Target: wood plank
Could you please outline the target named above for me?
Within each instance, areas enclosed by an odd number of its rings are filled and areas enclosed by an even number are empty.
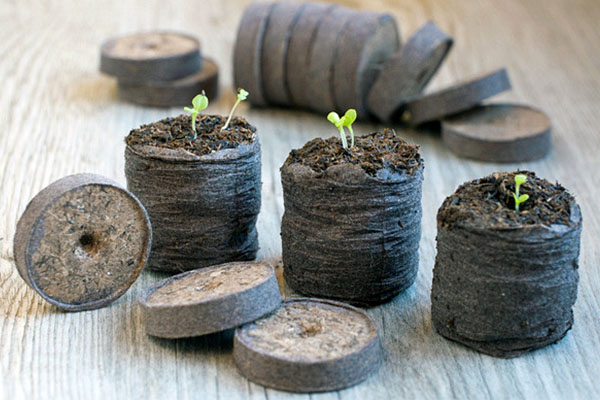
[[[425,165],[420,273],[414,287],[388,304],[367,310],[381,329],[386,361],[380,371],[362,384],[344,391],[315,395],[291,395],[247,382],[236,370],[231,357],[231,332],[207,337],[175,341],[152,339],[144,334],[135,300],[141,291],[166,275],[146,271],[124,297],[105,309],[79,313],[63,313],[44,302],[19,278],[13,263],[12,240],[17,220],[29,200],[43,187],[62,176],[77,172],[96,172],[124,183],[123,163],[124,137],[132,128],[182,111],[139,107],[117,100],[116,82],[98,73],[99,46],[105,38],[137,30],[164,29],[186,30],[201,37],[203,53],[216,59],[221,69],[222,98],[209,107],[208,112],[227,114],[235,99],[232,88],[232,51],[237,23],[248,0],[199,2],[182,0],[175,5],[157,1],[104,2],[0,2],[0,76],[4,77],[0,100],[0,378],[0,398],[130,399],[178,398],[269,399],[482,398],[596,398],[600,396],[600,269],[596,265],[599,258],[600,216],[596,213],[600,189],[600,134],[600,32],[597,28],[600,4],[592,0],[521,1],[343,0],[338,3],[357,8],[391,12],[397,19],[404,38],[430,18],[456,39],[454,49],[432,82],[429,91],[452,84],[462,78],[503,66],[509,68],[514,90],[497,99],[527,103],[544,110],[553,121],[553,150],[546,159],[516,164],[495,164],[459,159],[444,147],[437,132],[397,128],[409,141],[421,144]],[[497,360],[445,340],[431,330],[429,295],[435,254],[435,215],[442,200],[463,182],[497,170],[532,169],[549,180],[559,180],[577,196],[585,219],[580,267],[581,279],[573,329],[560,343],[513,360]],[[338,134],[324,116],[301,111],[272,109],[260,110],[241,106],[239,111],[257,126],[263,147],[263,201],[258,223],[261,258],[275,264],[281,256],[279,229],[283,208],[279,169],[289,151],[313,137]],[[384,126],[361,123],[354,130],[367,133]]]

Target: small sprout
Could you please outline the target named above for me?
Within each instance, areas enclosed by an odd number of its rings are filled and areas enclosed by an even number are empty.
[[[225,130],[228,126],[232,118],[234,112],[240,102],[246,100],[249,94],[249,92],[248,92],[242,88],[239,88],[238,91],[237,99],[232,109],[231,110],[227,120],[225,124],[221,129],[221,131]]]
[[[343,126],[347,128],[349,130],[351,137],[351,142],[350,147],[354,147],[354,133],[352,127],[352,125],[355,121],[357,117],[357,114],[355,109],[348,109],[345,114],[342,118],[343,122]]]
[[[515,208],[517,215],[519,211],[519,205],[529,199],[529,195],[527,194],[519,194],[520,186],[527,181],[527,179],[526,175],[522,174],[518,174],[514,176],[515,186],[515,193],[513,193],[513,197],[515,201]]]
[[[342,146],[344,149],[348,148],[346,134],[343,127],[345,127],[349,130],[351,137],[351,143],[350,147],[354,147],[354,133],[352,127],[352,125],[356,119],[357,115],[356,110],[352,109],[348,109],[342,118],[337,113],[333,111],[328,114],[327,119],[339,129],[341,138]]]
[[[184,107],[184,111],[191,113],[192,117],[192,123],[193,137],[194,141],[197,138],[196,121],[197,116],[199,112],[207,108],[209,102],[206,96],[204,91],[202,91],[202,94],[198,94],[193,98],[192,103],[193,108]]]
[[[328,114],[327,119],[333,124],[334,124],[339,131],[341,136],[342,146],[345,150],[347,147],[347,141],[345,132],[343,128],[343,121],[339,116],[337,113],[332,111]]]

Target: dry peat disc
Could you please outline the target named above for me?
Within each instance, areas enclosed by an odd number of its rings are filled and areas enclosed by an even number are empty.
[[[19,220],[14,240],[14,250],[16,265],[21,277],[48,302],[69,311],[88,310],[102,307],[120,297],[136,279],[146,262],[150,251],[151,229],[149,218],[144,208],[135,196],[110,179],[95,174],[78,174],[65,177],[51,184],[34,197]]]
[[[267,104],[263,88],[262,69],[261,59],[262,55],[263,41],[271,10],[275,3],[257,2],[249,5],[244,12],[238,28],[234,50],[234,85],[239,88],[243,88],[250,93],[248,99],[252,104],[262,106]]]
[[[380,71],[381,66],[396,52],[400,45],[400,39],[395,19],[390,13],[362,12],[356,15],[344,28],[341,34],[342,39],[338,46],[336,58],[333,63],[333,70],[332,83],[334,95],[334,103],[336,111],[343,112],[349,108],[355,108],[360,118],[367,116],[366,98],[369,89],[373,84]]]
[[[266,99],[269,104],[288,105],[291,103],[291,99],[288,88],[285,82],[287,52],[293,28],[306,5],[301,3],[283,1],[275,4],[271,10],[268,21],[264,37],[261,60],[262,68],[262,77]]]
[[[185,34],[173,32],[148,32],[146,33],[137,33],[110,39],[101,46],[100,70],[105,73],[117,77],[120,82],[137,83],[177,79],[193,74],[201,68],[202,61],[199,41],[195,38]]]
[[[233,262],[186,272],[161,281],[142,294],[139,301],[146,332],[153,336],[165,338],[178,338],[198,336],[223,331],[253,321],[278,308],[281,303],[281,297],[275,273],[271,266],[263,262]]]
[[[289,92],[292,104],[296,106],[303,106],[311,103],[310,95],[305,89],[307,84],[310,53],[313,45],[317,30],[326,16],[337,5],[322,3],[306,3],[306,5],[301,11],[297,21],[290,32],[290,38],[288,46],[285,68],[286,87],[289,88]]]
[[[465,81],[433,93],[421,96],[409,102],[406,106],[406,111],[405,116],[408,123],[414,126],[427,122],[441,119],[447,116],[467,110],[479,104],[484,100],[495,95],[510,89],[511,86],[507,71],[503,68]]]
[[[160,107],[184,106],[189,104],[194,96],[204,91],[209,99],[212,100],[218,96],[218,66],[212,59],[204,58],[201,70],[189,76],[180,79],[168,81],[154,81],[141,84],[132,84],[125,82],[119,82],[118,89],[120,98],[133,103],[147,106]]]
[[[438,28],[434,23],[430,21],[412,35],[402,49],[384,64],[368,95],[367,104],[369,111],[383,121],[390,121],[405,103],[421,93],[445,59],[453,44],[453,39]]]
[[[382,357],[377,331],[372,319],[362,310],[339,302],[316,299],[298,298],[285,301],[277,311],[266,317],[238,328],[235,333],[233,355],[237,366],[241,373],[252,381],[268,387],[295,392],[320,392],[340,389],[352,386],[364,380],[379,367]]]
[[[545,156],[551,148],[551,123],[547,115],[541,111],[524,105],[508,104],[490,104],[476,107],[468,111],[442,121],[442,138],[445,144],[457,155],[464,157],[493,162],[518,162],[538,159]]]

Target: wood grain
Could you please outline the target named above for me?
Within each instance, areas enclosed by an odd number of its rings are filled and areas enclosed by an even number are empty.
[[[385,355],[383,367],[363,383],[347,390],[311,396],[316,399],[561,398],[591,399],[600,397],[600,260],[598,198],[600,194],[600,142],[600,31],[597,27],[600,3],[593,0],[520,1],[344,0],[343,5],[395,14],[404,37],[430,19],[455,38],[454,49],[430,85],[432,91],[483,71],[507,65],[514,89],[498,98],[503,101],[528,103],[545,111],[553,121],[553,151],[544,160],[514,164],[484,163],[460,159],[445,148],[436,132],[396,128],[410,141],[420,143],[425,165],[420,269],[414,287],[388,304],[368,310],[381,331]],[[55,399],[159,399],[163,398],[284,399],[292,396],[248,382],[236,371],[231,353],[232,333],[175,341],[152,339],[144,333],[135,299],[140,292],[166,275],[146,271],[125,295],[104,310],[65,314],[41,300],[19,277],[14,266],[12,239],[18,218],[31,198],[48,183],[73,172],[94,172],[125,183],[123,168],[124,137],[132,127],[183,111],[145,108],[124,103],[117,98],[116,82],[98,73],[99,47],[106,38],[138,30],[173,29],[188,31],[201,37],[203,53],[217,60],[222,72],[222,97],[206,111],[226,114],[236,99],[232,87],[232,52],[237,23],[249,0],[164,2],[152,0],[58,2],[60,1],[0,2],[0,75],[4,86],[0,94],[0,349],[0,398]],[[584,217],[580,270],[581,278],[573,328],[561,342],[511,361],[484,356],[443,338],[432,331],[429,300],[435,251],[435,214],[443,199],[460,183],[499,170],[513,170],[518,168],[535,170],[543,178],[560,181],[576,195]],[[277,262],[281,255],[280,224],[283,207],[279,169],[290,149],[300,147],[309,139],[338,133],[322,115],[275,109],[255,110],[243,105],[237,111],[257,126],[263,148],[263,201],[258,222],[260,242],[259,259]],[[356,124],[355,131],[364,133],[384,127],[380,125]],[[296,395],[293,399],[309,399],[310,395]]]

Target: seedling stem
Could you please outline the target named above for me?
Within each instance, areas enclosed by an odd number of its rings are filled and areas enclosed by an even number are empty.
[[[196,119],[199,112],[207,108],[209,102],[203,90],[202,93],[195,96],[192,101],[192,108],[184,107],[184,111],[191,113],[192,128],[193,134],[192,138],[197,140]]]
[[[221,131],[225,130],[228,126],[232,118],[234,112],[237,107],[241,101],[246,100],[249,94],[245,89],[239,88],[238,91],[237,99],[232,109],[231,110],[227,120],[225,124],[221,129]]]
[[[519,205],[529,199],[529,195],[527,194],[519,194],[520,188],[521,185],[527,181],[527,179],[526,175],[522,174],[518,174],[514,176],[515,186],[515,193],[513,193],[513,197],[515,201],[515,210],[518,215],[519,209]]]

